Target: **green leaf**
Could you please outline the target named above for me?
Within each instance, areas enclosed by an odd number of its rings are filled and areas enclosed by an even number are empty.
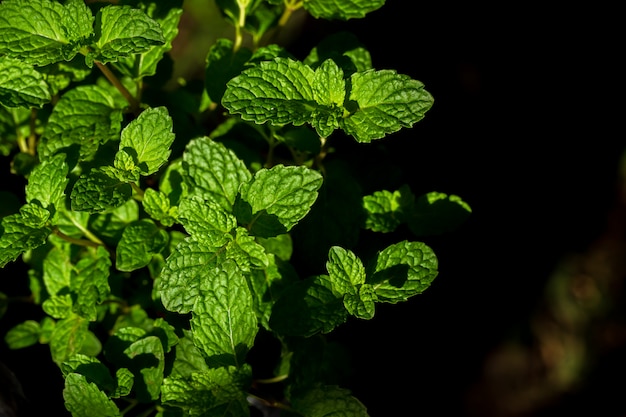
[[[206,201],[198,196],[191,196],[181,200],[179,207],[179,220],[189,234],[198,237],[198,239],[208,239],[211,244],[216,244],[223,241],[225,235],[230,233],[237,225],[236,219],[231,213],[227,212],[217,203],[213,201]]]
[[[59,366],[74,354],[79,353],[88,334],[88,321],[77,315],[73,315],[58,321],[52,333],[50,341],[50,348],[53,361]]]
[[[415,203],[414,209],[411,213],[407,220],[410,230],[418,236],[435,235],[440,234],[454,230],[467,220],[471,213],[471,207],[458,196],[437,192],[430,192],[419,197]]]
[[[368,320],[374,317],[375,309],[375,303],[378,299],[373,286],[368,284],[363,284],[357,288],[357,291],[352,293],[346,294],[343,301],[345,307],[349,314],[362,319]]]
[[[320,275],[304,280],[298,281],[286,289],[274,305],[269,323],[272,330],[282,335],[287,335],[309,337],[319,332],[327,333],[346,321],[347,314],[341,298],[336,296],[333,292],[333,284],[329,277],[324,275]]]
[[[86,376],[76,373],[70,373],[65,378],[65,387],[63,391],[63,397],[65,401],[65,407],[71,413],[73,417],[117,417],[121,415],[119,410],[113,401],[108,398],[106,394],[99,389],[96,384],[92,382],[88,382]]]
[[[20,208],[19,213],[6,216],[1,220],[0,227],[0,267],[4,267],[7,263],[15,260],[19,256],[26,251],[43,245],[53,229],[47,222],[50,216],[50,212],[36,204],[26,204]]]
[[[256,317],[252,309],[252,297],[246,281],[236,264],[232,261],[227,261],[214,271],[212,279],[202,281],[199,291],[201,293],[194,304],[192,318],[190,323],[194,342],[203,352],[212,366],[242,366],[245,361],[245,356],[253,344],[258,329]]]
[[[433,103],[433,98],[424,88],[423,83],[401,74],[397,74],[395,70],[368,71],[354,73],[351,77],[351,89],[349,99],[355,104],[356,108],[351,110],[350,116],[340,120],[341,128],[347,133],[351,135],[359,142],[369,142],[395,132],[404,127],[410,127],[423,118],[425,114],[431,107]]]
[[[243,183],[249,181],[252,176],[242,160],[240,160],[232,150],[228,149],[221,143],[216,142],[207,137],[201,137],[191,140],[187,146],[183,155],[183,167],[188,175],[185,179],[191,189],[191,193],[217,202],[226,211],[231,212],[238,192],[239,186]]]
[[[74,185],[70,195],[72,210],[79,211],[87,211],[91,213],[95,213],[102,212],[119,207],[129,200],[132,194],[132,187],[126,182],[121,181],[117,178],[113,167],[104,166],[99,168],[94,169],[85,175],[81,175]]]
[[[117,398],[124,397],[129,395],[133,387],[134,383],[134,375],[129,369],[125,368],[119,368],[116,372],[116,389],[111,395],[112,398]]]
[[[163,379],[164,365],[164,355],[163,346],[159,338],[155,336],[147,336],[132,343],[123,353],[130,358],[133,363],[134,384],[134,388],[140,402],[145,402],[155,401],[159,396],[161,385]]]
[[[195,372],[185,378],[177,377],[167,377],[163,382],[161,399],[165,405],[181,408],[189,416],[206,416],[239,417],[250,415],[249,405],[246,399],[248,390],[251,384],[252,374],[250,367],[246,365],[241,368],[229,367],[224,367]]]
[[[127,105],[120,94],[96,85],[85,85],[76,87],[63,95],[53,109],[38,147],[38,151],[44,159],[62,149],[77,148],[79,159],[84,160],[92,158],[98,148],[102,144],[119,137],[122,119],[122,109]]]
[[[30,118],[31,110],[23,107],[17,107],[11,108],[0,104],[0,154],[6,157],[10,155],[18,147],[17,143],[18,137],[27,137],[30,132]]]
[[[8,107],[39,107],[51,101],[50,89],[45,80],[43,75],[31,67],[18,60],[4,57],[0,62],[0,103]]]
[[[303,6],[310,14],[316,18],[326,19],[330,20],[335,19],[347,20],[353,18],[362,18],[368,13],[378,9],[384,5],[385,0],[352,0],[348,2],[332,0],[303,0]]]
[[[97,39],[94,45],[97,51],[95,59],[104,63],[114,61],[129,55],[147,52],[154,46],[163,45],[166,41],[159,23],[149,17],[144,11],[128,6],[118,6],[110,5],[101,9],[96,16],[95,30]]]
[[[110,295],[110,289],[108,280],[110,272],[111,260],[108,251],[102,246],[98,246],[97,249],[91,251],[77,262],[74,268],[74,273],[72,277],[70,288],[76,296],[74,303],[73,310],[75,313],[91,321],[96,321],[97,317],[97,305],[103,302]]]
[[[75,354],[66,361],[61,364],[61,370],[64,377],[72,373],[80,374],[86,377],[87,381],[95,383],[100,389],[104,389],[111,392],[115,387],[115,382],[110,374],[109,369],[96,358],[81,354]]]
[[[370,195],[363,197],[363,206],[366,213],[365,224],[365,228],[376,232],[393,232],[399,225],[405,221],[407,216],[411,212],[414,200],[414,196],[408,187],[401,187],[399,190],[392,192],[385,190],[377,191]]]
[[[329,259],[326,265],[330,278],[333,284],[333,288],[336,295],[340,297],[346,294],[355,294],[358,287],[365,283],[366,276],[364,267],[360,259],[351,251],[337,246],[332,246],[329,252]]]
[[[344,111],[336,103],[345,93],[341,70],[330,60],[315,70],[301,62],[286,58],[277,58],[272,61],[265,61],[243,72],[238,76],[229,81],[221,103],[232,113],[240,114],[243,119],[261,124],[267,122],[279,126],[290,124],[298,126],[309,122],[322,137],[327,137],[335,129],[339,127],[339,120]]]
[[[142,201],[143,207],[147,214],[153,219],[159,222],[165,227],[169,227],[177,222],[178,214],[178,206],[170,206],[170,201],[166,194],[161,191],[157,191],[152,188],[147,188],[144,193],[144,197]]]
[[[205,361],[205,357],[200,349],[194,345],[191,333],[189,330],[183,329],[184,337],[180,338],[178,343],[175,348],[175,358],[172,367],[172,371],[169,376],[186,378],[190,377],[192,373],[205,371],[209,369]]]
[[[33,320],[27,320],[19,324],[8,330],[4,337],[4,340],[9,348],[10,349],[18,349],[34,345],[38,342],[41,332],[41,327],[39,323]]]
[[[58,2],[49,0],[4,0],[0,6],[0,54],[19,59],[28,64],[42,66],[63,60],[68,61],[72,59],[81,47],[80,42],[91,34],[91,14],[85,5],[79,6],[79,0],[73,0],[64,5]]]
[[[158,107],[145,110],[135,119],[126,126],[121,133],[120,149],[125,151],[134,158],[135,165],[139,168],[139,172],[145,176],[155,173],[168,159],[171,152],[170,148],[175,136],[172,131],[173,127],[172,120],[168,113],[167,107]]]
[[[69,169],[68,164],[66,163],[64,154],[58,154],[53,157],[44,160],[33,169],[30,174],[28,179],[28,183],[25,188],[27,202],[40,204],[43,208],[51,208],[53,212],[57,209],[63,209],[65,201],[65,188],[69,180],[67,177]]]
[[[226,89],[227,82],[241,73],[245,66],[252,56],[252,51],[246,48],[241,48],[236,51],[233,50],[234,42],[229,39],[221,38],[216,40],[209,50],[206,61],[205,80],[205,88],[208,95],[211,100],[216,103],[220,103]]]
[[[165,53],[171,49],[173,39],[178,35],[178,26],[184,9],[168,5],[165,7],[170,7],[164,17],[158,9],[157,3],[151,1],[144,10],[148,16],[157,22],[160,26],[165,43],[153,46],[147,51],[143,53],[124,57],[120,57],[118,61],[115,65],[122,73],[129,76],[134,79],[139,79],[157,74],[157,66],[163,57]]]
[[[421,242],[402,241],[386,248],[379,252],[372,266],[372,273],[368,275],[368,281],[374,288],[378,301],[392,303],[403,301],[414,295],[421,293],[428,288],[438,273],[438,260],[430,247]]]
[[[323,179],[320,173],[303,166],[289,166],[277,165],[269,169],[262,169],[257,172],[251,181],[243,185],[240,190],[241,198],[236,213],[239,221],[247,225],[252,234],[263,237],[270,237],[287,232],[307,214],[318,196],[317,190],[322,186]]]
[[[159,228],[152,220],[146,219],[142,219],[127,226],[124,231],[116,249],[116,268],[121,271],[125,271],[129,272],[146,266],[151,261],[153,256],[159,253],[165,248],[169,237],[166,231]]]
[[[292,398],[292,408],[301,415],[309,417],[329,417],[333,416],[352,417],[368,417],[367,409],[362,403],[351,395],[350,391],[334,386],[320,386],[320,387],[312,389],[301,396]]]
[[[139,204],[132,199],[112,210],[92,216],[89,225],[91,230],[102,239],[114,245],[121,239],[122,234],[127,225],[134,221],[138,220],[139,216]]]

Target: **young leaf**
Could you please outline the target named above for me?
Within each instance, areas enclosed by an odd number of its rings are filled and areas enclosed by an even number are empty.
[[[190,323],[194,342],[203,352],[212,366],[242,366],[245,361],[245,357],[253,343],[258,329],[256,317],[252,309],[252,297],[246,281],[235,262],[229,260],[222,264],[214,272],[211,279],[204,280],[200,285],[199,296],[194,304],[192,318]]]
[[[213,201],[206,201],[198,196],[191,196],[181,200],[179,207],[179,220],[189,234],[196,236],[200,239],[208,239],[212,242],[223,241],[223,237],[234,229],[237,225],[236,218],[230,213],[225,211],[220,205]]]
[[[340,415],[344,417],[368,417],[367,409],[362,403],[351,395],[350,391],[334,386],[320,386],[309,391],[304,395],[295,397],[291,399],[293,409],[303,416],[312,417],[326,417],[334,415]]]
[[[368,71],[354,73],[351,77],[351,88],[349,100],[356,104],[356,108],[352,110],[350,116],[340,120],[341,128],[360,142],[369,142],[375,139],[379,139],[404,127],[410,127],[423,118],[425,114],[431,107],[433,103],[433,98],[424,88],[422,83],[405,75],[398,74],[393,70],[384,70],[380,71],[370,70]]]
[[[65,378],[65,387],[63,391],[63,396],[67,410],[71,413],[73,417],[118,417],[122,415],[114,402],[108,398],[106,394],[102,391],[92,382],[88,382],[85,376],[78,373],[70,373]]]
[[[462,200],[459,196],[436,192],[432,192],[420,196],[415,203],[414,209],[408,217],[408,225],[411,231],[418,236],[433,235],[441,234],[455,229],[460,225],[467,220],[471,213],[471,209],[469,205]]]
[[[116,249],[116,268],[121,271],[125,271],[129,272],[146,266],[151,261],[153,256],[161,252],[165,247],[168,241],[168,235],[166,231],[159,228],[152,220],[147,219],[143,219],[136,222],[129,224],[124,230],[121,238]]]
[[[128,183],[119,180],[113,167],[105,166],[91,170],[88,174],[80,176],[74,186],[70,195],[72,210],[81,211],[87,211],[91,213],[96,213],[101,212],[121,206],[132,196],[132,188]]]
[[[0,55],[19,59],[27,64],[42,66],[63,60],[68,61],[72,59],[81,47],[80,42],[91,34],[91,14],[85,5],[80,6],[81,0],[71,0],[65,6],[57,1],[45,0],[5,0],[0,5]]]
[[[251,178],[251,174],[245,165],[232,150],[228,149],[221,143],[216,142],[207,137],[202,137],[191,140],[187,146],[183,155],[183,167],[187,172],[186,180],[190,188],[190,193],[215,201],[226,211],[231,212],[237,195],[240,184],[247,182]]]
[[[19,213],[6,216],[1,220],[0,227],[0,268],[5,266],[9,262],[13,261],[20,255],[29,249],[33,249],[45,243],[47,237],[49,236],[53,229],[47,222],[50,216],[50,212],[36,204],[26,204],[20,208]]]
[[[432,249],[423,243],[403,241],[392,245],[379,252],[373,264],[373,272],[368,277],[368,281],[374,288],[378,301],[392,303],[403,301],[414,295],[421,293],[428,288],[437,275],[438,261]]]
[[[361,261],[352,251],[344,249],[334,245],[329,252],[329,259],[326,265],[329,275],[333,283],[333,288],[336,289],[336,295],[341,296],[348,293],[354,293],[356,288],[364,283],[366,278],[365,269]]]
[[[58,154],[53,157],[44,160],[33,169],[29,176],[28,183],[25,188],[26,196],[26,201],[30,203],[37,203],[46,208],[50,207],[53,212],[57,209],[64,209],[65,188],[69,180],[67,177],[69,168],[65,160],[65,154]]]
[[[280,126],[290,124],[297,126],[310,122],[322,137],[326,137],[339,126],[337,121],[342,115],[343,111],[336,105],[336,101],[345,93],[345,89],[336,90],[343,84],[339,68],[331,61],[315,70],[300,62],[287,58],[277,58],[272,61],[265,61],[243,72],[238,76],[229,81],[221,103],[232,113],[240,114],[243,119],[261,124],[268,121],[274,125]],[[330,82],[328,86],[316,84]]]
[[[45,80],[43,75],[31,67],[18,60],[4,57],[0,62],[0,104],[10,107],[39,107],[51,101],[50,89]]]
[[[307,214],[318,196],[317,192],[322,184],[323,179],[320,173],[303,166],[289,166],[277,165],[269,169],[260,169],[249,183],[243,184],[240,190],[241,198],[236,208],[238,220],[247,225],[252,234],[263,237],[271,237],[287,232]]]
[[[313,16],[316,18],[329,19],[327,20],[336,19],[347,20],[353,18],[362,18],[368,13],[376,10],[384,5],[385,0],[353,0],[349,1],[323,0],[303,0],[303,7]]]
[[[146,176],[155,173],[168,159],[171,152],[170,148],[175,136],[172,131],[173,127],[172,120],[168,113],[167,107],[158,107],[145,110],[135,119],[126,126],[121,133],[121,137],[119,149],[124,151],[133,157],[135,164],[139,169],[140,174]]]
[[[143,207],[147,214],[153,219],[159,222],[165,227],[169,227],[177,222],[178,214],[178,206],[170,206],[170,201],[166,195],[161,191],[157,191],[152,188],[147,188],[144,193],[144,197],[142,201]]]
[[[62,149],[77,147],[80,161],[92,158],[99,146],[108,141],[119,137],[122,119],[122,109],[127,105],[120,93],[95,85],[85,85],[76,87],[63,95],[53,109],[38,147],[38,151],[44,159]]]
[[[110,5],[101,9],[96,16],[95,30],[97,38],[93,46],[97,49],[94,59],[104,63],[114,61],[129,55],[147,52],[151,47],[165,44],[166,41],[159,23],[150,18],[144,11],[128,6],[120,6]]]
[[[347,319],[347,314],[341,298],[336,296],[333,292],[333,284],[328,276],[321,275],[297,282],[285,289],[280,297],[274,305],[269,323],[272,330],[282,335],[287,335],[309,337],[319,332],[328,333]]]

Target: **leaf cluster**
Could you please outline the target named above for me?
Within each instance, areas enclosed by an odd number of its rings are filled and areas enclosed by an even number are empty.
[[[281,409],[281,415],[320,417],[330,415],[367,416],[366,407],[328,372],[334,349],[322,337],[350,319],[372,319],[377,304],[403,302],[427,289],[438,274],[438,258],[426,243],[407,239],[379,248],[373,256],[358,254],[358,232],[391,233],[404,223],[417,238],[447,232],[459,226],[472,210],[457,196],[434,192],[416,198],[408,187],[361,196],[358,184],[326,157],[334,152],[330,139],[368,143],[420,122],[434,101],[421,82],[392,70],[375,70],[367,50],[351,33],[338,33],[321,42],[301,61],[271,40],[298,8],[319,19],[358,19],[383,6],[385,0],[216,0],[221,16],[235,28],[233,39],[219,38],[207,53],[202,85],[179,83],[172,89],[167,63],[183,12],[181,1],[140,0],[98,3],[75,0],[4,0],[0,5],[0,152],[12,159],[12,174],[27,179],[19,205],[0,219],[0,268],[17,261],[27,266],[32,302],[41,307],[42,320],[25,320],[6,333],[4,340],[12,350],[45,343],[65,380],[63,394],[66,409],[74,416],[156,415],[249,416],[253,409]],[[271,375],[261,377],[251,357],[265,334],[280,345],[280,352],[266,359],[274,365]],[[308,249],[325,255],[324,273],[305,271],[293,259],[294,252]],[[5,295],[0,293],[0,315],[10,314]],[[267,385],[280,385],[279,395],[269,395]],[[310,368],[310,356],[322,358],[317,369]],[[253,46],[242,46],[247,35]]]

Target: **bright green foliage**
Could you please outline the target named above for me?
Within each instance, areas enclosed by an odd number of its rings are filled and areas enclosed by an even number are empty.
[[[339,348],[323,337],[351,319],[373,319],[377,303],[399,303],[427,290],[438,273],[438,260],[430,246],[422,242],[405,240],[392,244],[360,237],[406,228],[420,238],[451,231],[463,223],[472,210],[458,196],[435,192],[416,197],[407,186],[364,195],[353,167],[332,144],[350,135],[358,144],[380,139],[420,122],[434,102],[422,83],[390,69],[376,70],[366,46],[349,33],[336,33],[313,47],[302,62],[275,41],[296,8],[318,19],[358,19],[383,6],[385,0],[216,0],[220,15],[235,29],[232,40],[217,35],[206,56],[203,82],[172,78],[170,51],[178,38],[183,16],[182,1],[126,0],[98,4],[79,0],[4,0],[0,5],[0,153],[11,160],[10,174],[23,176],[25,185],[21,196],[0,190],[0,267],[19,261],[28,271],[25,277],[42,318],[19,321],[3,337],[11,350],[44,343],[64,379],[65,408],[75,417],[138,415],[250,417],[252,408],[281,408],[281,415],[366,417],[366,407],[346,389],[334,385],[334,374],[347,365]],[[281,347],[266,363],[275,364],[274,374],[257,382],[255,357],[268,337]],[[0,293],[0,319],[14,313],[10,294]],[[283,382],[280,391],[263,387],[273,380]],[[185,52],[183,38],[177,52]]]

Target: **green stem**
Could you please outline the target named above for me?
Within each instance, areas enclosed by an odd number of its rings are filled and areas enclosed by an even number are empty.
[[[136,183],[132,182],[130,184],[132,188],[135,192],[136,194],[136,198],[140,201],[142,201],[145,193],[144,192]]]
[[[140,103],[136,100],[128,90],[112,72],[101,62],[95,61],[96,66],[98,67],[103,74],[109,81],[114,86],[118,89],[125,98],[130,105],[130,109],[134,114],[138,113],[140,107]]]
[[[87,229],[81,224],[71,215],[68,216],[73,225],[77,227],[89,240],[99,245],[103,245],[104,247],[104,243],[96,236],[89,230]]]
[[[284,27],[287,23],[294,12],[303,6],[303,2],[300,0],[285,0],[285,9],[278,22],[278,27]]]
[[[256,379],[255,382],[257,383],[264,384],[268,384],[280,382],[288,378],[289,374],[282,374],[284,375],[279,375],[272,378],[262,379]]]
[[[66,235],[58,229],[53,229],[53,233],[58,236],[62,239],[73,244],[89,247],[95,247],[104,246],[101,244],[99,244],[90,240],[80,239],[74,238],[67,235]]]

